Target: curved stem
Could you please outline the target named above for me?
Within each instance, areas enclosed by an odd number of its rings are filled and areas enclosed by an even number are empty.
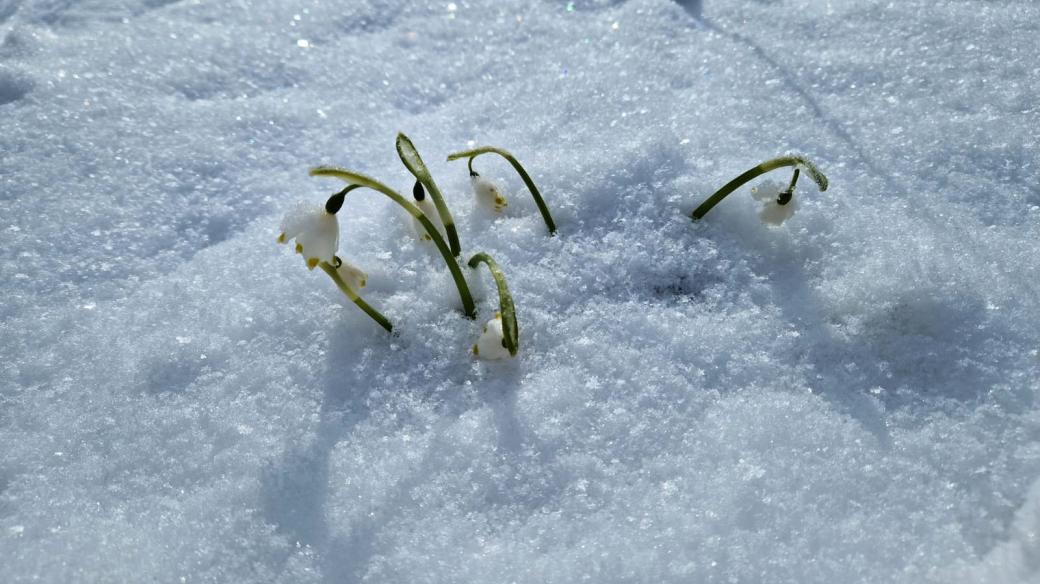
[[[453,153],[448,156],[448,161],[464,158],[468,158],[470,170],[472,175],[472,159],[482,154],[489,153],[495,153],[506,159],[518,173],[532,195],[547,226],[551,235],[555,235],[557,229],[549,210],[536,186],[530,176],[523,167],[510,152],[494,147],[481,147],[474,149]]]
[[[382,183],[364,175],[343,169],[328,167],[316,167],[309,171],[310,176],[329,176],[338,178],[352,184],[366,187],[379,192],[388,197],[403,208],[413,217],[421,223],[433,240],[446,263],[459,292],[465,315],[469,318],[475,318],[476,314],[475,306],[468,286],[457,261],[438,231],[432,223],[417,207],[395,191]]]
[[[790,166],[798,166],[805,169],[821,191],[826,191],[828,187],[828,178],[811,162],[802,156],[784,156],[768,160],[748,170],[726,184],[694,210],[691,217],[695,220],[699,220],[723,199],[744,184],[763,174],[779,168]]]
[[[486,253],[482,252],[473,256],[468,262],[469,268],[476,269],[481,262],[487,265],[497,285],[500,302],[500,311],[503,323],[503,333],[506,346],[512,356],[516,355],[518,351],[518,326],[515,313],[515,307],[503,273],[500,267],[491,256]]]
[[[329,276],[343,293],[363,311],[384,328],[388,332],[392,332],[392,326],[388,319],[362,299],[339,275],[337,269],[330,263],[322,261],[319,265]]]
[[[432,198],[445,229],[453,256],[459,256],[461,252],[460,244],[454,221],[439,189],[433,179],[431,174],[410,139],[404,133],[399,133],[396,140],[396,148],[400,158],[405,167],[412,173],[414,177],[424,185]]]

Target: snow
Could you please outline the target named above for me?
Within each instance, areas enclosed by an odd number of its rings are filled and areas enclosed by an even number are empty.
[[[1027,1],[912,0],[896,3],[808,0],[742,2],[649,0],[290,1],[0,0],[0,333],[0,582],[1040,582],[1036,534],[1040,504],[1040,253],[1040,193],[1037,182],[1040,5]],[[404,212],[371,190],[353,192],[341,211],[340,255],[369,274],[363,297],[395,323],[391,337],[276,240],[280,218],[300,200],[320,204],[343,183],[306,175],[322,163],[364,172],[407,194],[414,181],[393,148],[398,130],[411,137],[452,208],[465,257],[484,250],[502,264],[517,306],[521,351],[515,359],[483,363],[469,353],[498,300],[487,270],[466,272],[479,299],[477,320],[466,320],[445,265],[433,247],[414,240]],[[694,225],[688,213],[715,189],[758,162],[793,150],[807,154],[831,179],[827,193],[800,183],[798,212],[778,229],[762,225],[745,187]],[[445,162],[446,154],[484,144],[511,150],[537,181],[560,231],[552,238],[522,182],[504,160],[481,156],[474,167],[502,187],[511,204],[498,218],[478,211],[464,161]]]

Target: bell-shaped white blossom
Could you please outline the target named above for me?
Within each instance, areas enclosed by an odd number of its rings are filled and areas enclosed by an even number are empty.
[[[308,268],[313,270],[321,261],[332,262],[338,249],[339,225],[336,215],[328,213],[323,205],[300,203],[282,218],[281,232],[278,238],[279,243],[287,243],[295,238],[295,250],[304,256]]]
[[[511,356],[505,344],[505,340],[503,330],[503,325],[500,313],[496,313],[495,317],[487,322],[483,329],[483,331],[477,342],[473,347],[473,354],[479,358],[487,360],[500,360]]]
[[[349,285],[350,288],[357,291],[366,286],[367,282],[367,274],[356,266],[348,262],[342,261],[337,269],[337,273],[340,278]]]
[[[751,189],[751,194],[754,199],[761,202],[763,206],[759,211],[758,215],[761,221],[767,225],[778,226],[791,217],[798,208],[797,198],[792,197],[785,205],[781,205],[777,202],[779,195],[787,189],[784,184],[768,180]]]
[[[471,181],[475,197],[480,206],[490,211],[497,213],[501,213],[508,204],[506,199],[501,193],[496,185],[491,181],[481,176],[471,176]]]
[[[446,237],[446,232],[436,207],[429,196],[427,196],[420,200],[413,200],[413,202],[434,226],[443,239]],[[426,229],[417,218],[412,217],[413,225],[416,237],[424,241],[432,241],[432,237],[428,234]]]

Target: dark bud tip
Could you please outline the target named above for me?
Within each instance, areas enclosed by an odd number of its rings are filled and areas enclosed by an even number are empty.
[[[334,256],[333,259],[333,266],[338,269],[342,266],[342,261],[338,256]]]
[[[481,175],[475,171],[470,171],[470,177],[478,177]]]
[[[777,199],[777,205],[783,206],[791,202],[794,193],[792,188],[780,193]]]
[[[330,214],[336,214],[341,208],[344,202],[347,189],[345,189],[333,195],[326,201],[325,210]]]
[[[413,188],[413,196],[416,201],[420,201],[424,200],[426,195],[425,190],[421,182],[417,180]]]

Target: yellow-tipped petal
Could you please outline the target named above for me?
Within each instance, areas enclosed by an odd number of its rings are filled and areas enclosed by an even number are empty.
[[[287,240],[286,235],[284,232],[280,233],[277,239],[277,242],[281,244],[287,243]]]
[[[303,253],[303,248],[302,244],[297,243],[295,247],[295,251],[298,255]]]
[[[479,349],[477,345],[475,344],[474,344],[472,349],[472,353],[477,356],[479,356]]]
[[[312,270],[320,264],[320,259],[315,257],[307,258],[306,262],[308,269]]]

